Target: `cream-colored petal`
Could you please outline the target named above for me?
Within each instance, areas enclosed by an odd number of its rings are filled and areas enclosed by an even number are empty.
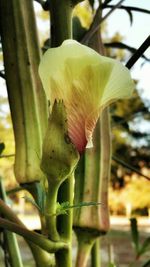
[[[101,98],[99,108],[98,106],[93,109],[93,111],[88,117],[85,124],[86,134],[87,140],[91,138],[92,136],[93,131],[90,129],[94,129],[95,126],[100,113],[105,107],[119,99],[127,98],[131,96],[134,88],[134,84],[131,78],[129,70],[119,62],[115,60],[108,58],[108,61],[113,64],[113,67],[110,73],[110,67],[109,69],[105,63],[105,72],[110,74],[110,75],[106,85],[103,89],[100,86],[99,89],[103,92]]]
[[[48,49],[42,58],[42,59],[39,66],[39,72],[43,85],[44,89],[49,96],[49,77],[57,76],[57,79],[59,79],[59,76],[64,69],[66,62],[67,59],[73,59],[77,58],[80,62],[80,63],[76,69],[76,65],[72,70],[74,74],[78,75],[84,66],[86,66],[89,62],[93,62],[94,63],[99,62],[99,58],[97,56],[98,54],[93,50],[85,46],[80,44],[76,41],[72,40],[65,40],[60,47],[52,48]],[[85,57],[83,61],[82,60],[83,57]]]
[[[131,77],[129,70],[119,62],[115,60],[111,75],[106,87],[105,88],[101,102],[101,106],[105,106],[107,103],[111,103],[118,99],[127,98],[131,96],[133,91],[134,85],[134,83]]]

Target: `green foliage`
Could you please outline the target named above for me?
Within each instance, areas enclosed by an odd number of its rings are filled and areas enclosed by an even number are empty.
[[[138,253],[138,257],[142,255],[148,251],[150,251],[150,237],[146,238],[146,239],[141,246],[141,247]]]
[[[148,123],[150,119],[148,105],[145,104],[139,95],[138,91],[135,91],[132,98],[124,101],[119,101],[112,106],[111,107],[112,119],[113,151],[113,155],[118,157],[121,160],[127,163],[133,167],[137,169],[142,171],[141,168],[146,165],[148,169],[149,165],[150,167],[149,160],[150,155],[149,146],[150,143],[148,131],[143,131],[142,126],[146,122]],[[120,165],[119,167],[121,170],[119,176],[117,173],[118,167],[117,163],[113,162],[112,169],[112,173],[111,180],[114,187],[116,183],[119,183],[121,188],[125,185],[124,176],[126,174],[131,174],[131,171],[126,169]]]
[[[150,237],[146,238],[142,244],[140,243],[139,236],[139,232],[137,224],[137,222],[136,218],[131,218],[130,220],[131,234],[134,250],[135,250],[136,260],[138,259],[148,251],[150,251]],[[144,267],[149,266],[150,260],[149,260],[143,265],[141,266]]]
[[[94,206],[101,205],[101,203],[93,202],[82,202],[78,204],[70,205],[69,201],[65,201],[67,202],[62,202],[61,205],[58,201],[57,203],[56,214],[52,214],[52,216],[56,216],[64,214],[67,214],[67,211],[70,209],[85,207],[90,206]],[[27,196],[24,196],[23,198],[37,209],[40,213],[44,215],[45,214],[44,209],[44,207],[45,199],[41,196],[38,197],[42,200],[38,203],[32,198]]]
[[[131,180],[131,182],[126,185],[125,188],[124,192],[124,196],[127,202],[130,203],[133,209],[144,208],[149,208],[150,206],[150,197],[149,199],[150,191],[150,181],[146,180],[146,179],[141,177],[140,179],[136,178]]]
[[[149,267],[150,265],[150,260],[149,260],[145,262],[141,267]]]
[[[150,166],[149,159],[150,153],[148,149],[148,144],[150,144],[150,140],[147,133],[143,133],[140,128],[135,130],[135,121],[138,117],[142,124],[142,119],[150,120],[150,115],[148,115],[148,110],[147,108],[136,92],[132,100],[121,101],[115,104],[112,108],[112,121],[114,142],[113,143],[113,151],[117,154],[122,157],[122,160],[126,161],[128,158],[129,163],[136,167],[141,168],[141,159],[144,163],[144,166]],[[0,155],[5,149],[4,142],[6,145],[6,153],[11,151],[9,144],[11,143],[12,151],[14,152],[12,128],[10,125],[10,116],[8,113],[7,115],[0,125],[1,134]],[[140,257],[145,253],[150,250],[150,238],[145,239],[145,240],[141,245],[139,239],[139,233],[136,219],[131,219],[131,228],[132,238],[137,258]],[[86,206],[94,206],[99,205],[102,203],[92,202],[83,202],[73,205],[72,206],[68,200],[63,202],[57,203],[57,207],[55,216],[63,214],[68,214],[69,209],[80,208]],[[35,200],[29,197],[24,198],[29,202],[43,215],[44,211],[45,202],[45,198],[44,191],[39,191],[35,193],[37,193],[37,199]],[[145,201],[147,189],[148,188],[147,183],[142,182],[142,187],[139,183],[143,181],[138,181],[137,183],[133,183],[133,188],[136,192],[138,196],[142,192],[140,200],[144,206],[149,204],[148,199],[149,195],[148,193],[147,202]],[[73,21],[74,33],[73,37],[78,40],[80,40],[88,30],[81,25],[80,18],[74,17]],[[128,47],[118,41],[118,43],[113,42],[111,47],[120,49],[113,53],[113,57],[118,57],[121,59],[125,59],[125,54],[120,50],[126,48],[132,52],[135,52],[134,48]],[[83,9],[79,11],[81,17],[83,17],[86,22],[88,28],[91,22],[90,18],[92,17],[91,14],[93,15],[94,0],[89,0],[91,7],[92,12],[87,9],[85,13],[84,13]],[[115,181],[117,175],[118,169],[118,165],[114,162],[112,171],[113,175],[113,181]],[[128,7],[121,7],[127,12],[128,12],[131,24],[133,20],[132,9]],[[126,183],[123,181],[126,170],[120,167],[122,173],[118,180],[122,180],[122,186]],[[48,18],[48,13],[42,13],[41,17],[44,20]],[[146,140],[146,146],[139,145],[142,141],[144,137]],[[148,267],[150,264],[150,260],[149,260],[141,267]],[[78,0],[71,0],[74,5],[82,1]],[[112,0],[103,1],[104,5],[108,5]],[[109,263],[109,267],[116,267],[115,263]],[[132,144],[134,140],[136,144],[134,148]],[[133,198],[134,196],[133,192],[132,194]],[[130,171],[127,172],[130,174]]]
[[[131,218],[130,220],[131,234],[134,247],[136,254],[139,252],[139,234],[137,224],[137,220],[135,218]]]
[[[4,143],[0,143],[0,156],[5,148],[5,144]]]
[[[94,202],[82,202],[77,204],[71,205],[70,204],[67,200],[67,202],[60,203],[62,204],[57,203],[57,206],[56,215],[65,214],[67,214],[67,211],[70,209],[85,207],[90,206],[96,206],[101,204],[102,203]]]

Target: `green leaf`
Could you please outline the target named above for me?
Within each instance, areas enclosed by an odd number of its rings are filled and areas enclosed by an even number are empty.
[[[46,196],[45,192],[44,187],[41,183],[37,182],[32,183],[22,184],[22,188],[26,189],[33,197],[37,206],[38,208],[39,206],[38,210],[39,208],[42,214],[44,210],[45,198]]]
[[[149,250],[150,250],[150,237],[148,237],[144,242],[141,247],[139,251],[138,256],[140,256]]]
[[[71,205],[70,206],[69,202],[62,202],[64,203],[59,204],[61,203],[57,203],[56,215],[55,213],[54,215],[56,216],[62,214],[67,214],[67,211],[72,208],[80,208],[86,206],[94,206],[102,204],[98,202],[82,202],[77,204]]]
[[[36,201],[38,206],[43,213],[44,210],[45,199],[46,195],[45,197],[45,191],[43,187],[40,183],[37,183],[36,189],[37,191],[36,190],[37,194],[37,201]]]
[[[68,201],[61,203],[61,206],[60,204],[61,208],[65,209],[69,207],[70,205],[69,206],[69,201]]]
[[[102,204],[99,202],[82,202],[77,204],[76,204],[66,207],[66,210],[72,208],[79,208],[87,206],[94,206]]]
[[[69,206],[69,202],[63,202],[61,205],[58,201],[57,204],[55,205],[57,205],[56,209],[56,213],[51,215],[52,216],[56,216],[64,214],[67,214],[66,210],[65,212],[65,208],[68,204]]]
[[[137,225],[137,221],[136,218],[131,218],[130,221],[130,225],[132,240],[133,244],[136,254],[140,253],[139,252],[139,234]]]
[[[0,143],[0,156],[5,148],[5,144],[4,143]]]

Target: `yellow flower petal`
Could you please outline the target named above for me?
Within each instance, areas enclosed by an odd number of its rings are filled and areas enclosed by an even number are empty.
[[[66,40],[60,47],[49,49],[42,58],[39,68],[39,73],[48,99],[50,99],[51,107],[56,99],[63,99],[66,109],[68,121],[68,132],[72,142],[73,142],[80,153],[84,150],[87,143],[90,143],[93,131],[101,110],[106,106],[118,99],[131,96],[133,88],[133,83],[130,76],[129,70],[116,60],[106,57],[101,56],[93,50],[73,40]]]

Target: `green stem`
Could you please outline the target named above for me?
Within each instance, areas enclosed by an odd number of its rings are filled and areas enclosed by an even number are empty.
[[[31,194],[34,199],[36,203],[40,208],[43,212],[44,208],[45,200],[45,189],[43,185],[43,183],[41,180],[40,182],[26,183],[22,184],[22,188],[26,190]],[[41,229],[42,227],[41,232],[44,234],[46,234],[46,228],[45,217],[43,213],[41,212],[39,212],[39,215],[41,223]]]
[[[72,246],[71,248],[72,238],[72,229],[73,213],[73,209],[69,209],[66,216],[66,214],[65,214],[58,217],[58,229],[61,237],[71,245],[67,249],[65,249],[59,250],[56,254],[56,262],[58,267],[60,266],[63,267],[71,267],[72,265]],[[64,202],[68,201],[71,206],[73,204],[74,184],[74,173],[72,173],[68,179],[64,182],[60,188],[59,193],[59,199],[62,201],[60,202]]]
[[[92,248],[91,255],[91,266],[94,267],[99,267],[101,266],[100,251],[100,239],[97,239]]]
[[[96,239],[96,238],[93,237],[93,232],[87,231],[88,230],[83,230],[79,228],[80,229],[76,229],[76,233],[78,240],[78,251],[76,261],[76,267],[86,267],[89,257],[90,252]]]
[[[45,237],[44,236],[32,231],[26,229],[15,223],[13,223],[5,219],[1,218],[0,219],[0,227],[18,234],[22,236],[28,240],[32,242],[36,245],[40,247],[44,250],[50,253],[53,253],[60,249],[66,249],[68,248],[68,244],[65,242],[54,242],[50,240],[49,240]]]
[[[42,267],[40,266],[44,265],[44,267],[49,267],[49,263],[51,260],[51,255],[45,251],[40,248],[40,247],[35,245],[27,240],[26,240],[31,250],[36,263],[36,267]],[[16,215],[0,198],[0,211],[6,218],[15,223],[25,228],[26,228],[25,226]]]
[[[61,45],[61,44],[65,39],[72,38],[72,25],[71,21],[72,13],[72,8],[71,1],[69,0],[51,0],[50,3],[51,22],[51,46],[54,47]]]
[[[11,267],[23,267],[23,263],[22,263],[20,251],[18,245],[17,239],[15,234],[6,230],[4,230],[4,238],[6,238],[6,242],[8,250],[10,263],[11,263]],[[0,196],[6,203],[7,201],[6,193],[2,182],[2,179],[0,179]]]
[[[30,183],[22,184],[22,187],[28,191],[32,196],[37,204],[42,210],[44,209],[45,195],[45,191],[43,187],[42,182],[32,182],[34,183]],[[45,251],[31,243],[32,242],[28,242],[28,243],[30,247],[36,263],[36,267],[40,267],[43,265],[46,267],[53,266],[54,259],[53,255],[51,255]],[[41,223],[41,232],[43,235],[48,233],[47,232],[46,227],[45,216],[43,213],[39,212],[39,215]]]
[[[57,200],[58,191],[60,184],[60,182],[52,183],[51,184],[49,180],[48,189],[48,191],[46,197],[46,207],[45,211],[46,215],[46,224],[49,238],[54,241],[58,241],[60,238],[57,229],[57,218],[56,214]]]

